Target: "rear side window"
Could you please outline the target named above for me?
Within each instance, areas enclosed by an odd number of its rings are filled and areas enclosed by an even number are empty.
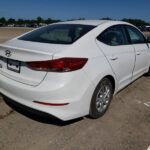
[[[70,24],[58,24],[54,25],[50,25],[39,29],[25,35],[19,38],[19,40],[29,41],[36,42],[46,43],[59,44],[70,44],[74,42],[81,37],[94,28],[95,26],[90,25],[86,25]]]
[[[118,25],[110,27],[100,34],[97,38],[98,40],[108,45],[112,46],[116,46],[128,44],[127,40],[124,33],[123,27],[121,25]]]
[[[131,26],[126,26],[127,31],[129,35],[132,45],[133,44],[145,43],[145,39],[143,35],[142,35],[140,31],[139,31],[135,28]]]

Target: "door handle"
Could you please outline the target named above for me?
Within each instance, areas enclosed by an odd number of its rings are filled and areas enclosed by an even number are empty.
[[[138,50],[136,53],[136,55],[140,55],[141,54]]]
[[[110,60],[117,60],[119,58],[116,56],[110,56]]]

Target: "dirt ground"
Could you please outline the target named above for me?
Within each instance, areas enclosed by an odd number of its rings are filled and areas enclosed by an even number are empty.
[[[2,98],[0,98],[0,150],[146,150],[150,144],[150,81],[150,77],[143,76],[139,79],[117,94],[113,99],[110,108],[106,114],[102,118],[95,120],[90,119],[87,117],[82,118],[72,121],[64,123],[57,120],[46,117],[41,117],[28,113],[24,112],[20,109],[13,107],[18,111],[15,111],[5,104]],[[28,31],[28,29],[0,29],[0,42],[4,42],[4,41],[22,33]]]

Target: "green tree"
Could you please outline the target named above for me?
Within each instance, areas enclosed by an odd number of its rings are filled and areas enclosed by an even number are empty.
[[[17,22],[17,24],[21,25],[24,24],[24,20],[22,19],[18,19]]]
[[[5,24],[6,24],[6,20],[7,21],[3,16],[1,19],[0,17],[0,23]]]
[[[16,20],[12,18],[9,18],[7,22],[9,23],[7,24],[15,24],[16,22]]]
[[[85,20],[85,18],[82,18],[82,17],[77,20]]]
[[[105,17],[101,18],[101,20],[114,20],[112,18],[108,17]]]
[[[129,18],[125,18],[121,20],[127,22],[128,22],[136,26],[142,26],[149,25],[150,23],[143,21],[145,20],[137,19],[129,19],[131,18],[127,19]]]
[[[49,18],[44,21],[46,22],[44,23],[49,24],[53,23],[53,20],[50,18]]]
[[[44,23],[44,19],[41,17],[37,17],[36,21],[37,19],[37,24]]]

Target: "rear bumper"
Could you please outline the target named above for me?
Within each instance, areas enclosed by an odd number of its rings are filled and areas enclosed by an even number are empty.
[[[69,75],[65,74],[60,76],[57,74],[51,74],[47,75],[45,79],[39,86],[35,87],[26,85],[15,81],[4,76],[0,74],[0,93],[5,96],[15,101],[16,102],[28,107],[51,115],[64,121],[74,119],[89,114],[89,110],[91,98],[94,90],[94,85],[88,79],[84,73],[73,72],[76,74],[72,76],[70,73]],[[48,106],[35,103],[32,101],[39,101],[49,103],[69,103],[68,105],[62,106]]]
[[[33,118],[33,115],[36,115],[36,117],[53,118],[52,119],[54,118],[57,119],[59,118],[56,118],[56,117],[44,112],[37,110],[21,104],[3,95],[2,96],[3,98],[6,103],[7,104],[14,109],[19,112],[28,116],[32,115]]]

